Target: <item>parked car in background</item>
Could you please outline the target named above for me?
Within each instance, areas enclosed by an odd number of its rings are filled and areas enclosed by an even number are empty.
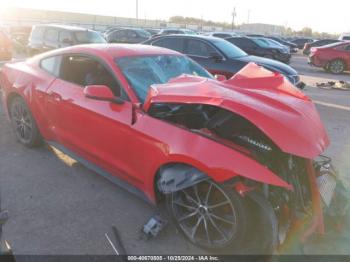
[[[275,36],[267,36],[265,37],[276,41],[281,44],[285,46],[288,46],[289,47],[291,52],[294,53],[295,53],[298,51],[298,47],[297,44],[293,43],[289,41],[287,41],[279,37]]]
[[[150,38],[151,38],[151,34],[145,30],[141,29],[133,29],[129,28],[131,29],[124,29],[112,31],[108,33],[105,37],[108,43],[140,43],[145,41]]]
[[[291,42],[296,44],[298,48],[299,49],[303,49],[304,45],[307,43],[311,43],[315,40],[308,38],[296,38],[298,39],[291,40]]]
[[[283,63],[270,59],[249,55],[238,47],[223,39],[207,36],[172,35],[153,38],[143,43],[145,44],[158,46],[174,50],[186,54],[213,74],[220,74],[230,78],[250,62],[253,62],[271,71],[280,73],[286,77],[292,83],[302,89],[304,84],[300,80],[298,73],[291,67]]]
[[[151,36],[153,36],[157,34],[161,31],[160,29],[150,28],[146,28],[143,30],[145,30],[151,34]]]
[[[350,33],[345,33],[341,34],[338,40],[343,40],[350,41]]]
[[[244,36],[251,37],[266,37],[264,35],[260,34],[247,34]]]
[[[331,39],[321,39],[323,40],[318,40],[311,43],[307,43],[304,45],[303,52],[304,55],[309,55],[310,53],[310,49],[313,47],[318,47],[328,45],[333,43],[337,43],[342,41],[341,40]]]
[[[152,36],[155,37],[166,35],[177,34],[193,35],[197,35],[197,32],[194,31],[189,29],[161,29],[159,33],[155,35]]]
[[[312,66],[321,67],[325,69],[323,70],[329,71],[335,74],[339,74],[345,71],[350,70],[350,42],[343,42],[339,43],[335,43],[328,45],[320,47],[312,47],[309,58],[309,64],[314,65]]]
[[[124,188],[158,207],[166,205],[170,216],[178,230],[193,244],[211,250],[215,249],[233,254],[274,254],[279,245],[290,245],[290,237],[299,244],[321,228],[330,231],[322,221],[340,221],[342,212],[350,206],[339,192],[343,186],[327,157],[320,157],[329,145],[328,135],[312,100],[292,85],[283,77],[253,64],[246,65],[233,79],[217,81],[206,70],[186,56],[168,49],[137,45],[102,45],[77,46],[55,50],[29,60],[5,65],[0,74],[0,82],[3,89],[2,106],[17,139],[25,147],[33,147],[41,144],[42,140],[104,177]],[[212,43],[226,50],[231,44],[221,39],[215,38]]]
[[[95,31],[79,27],[70,26],[62,25],[35,25],[32,29],[29,39],[28,44],[28,54],[33,55],[55,49],[60,48],[81,44],[102,43],[106,43],[106,41],[101,34]]]
[[[236,37],[239,35],[233,32],[211,32],[209,33],[205,33],[204,35],[215,37],[223,38],[223,39],[231,37]]]
[[[233,37],[231,38],[227,38],[226,40],[243,50],[250,55],[258,56],[272,59],[280,61],[285,63],[289,63],[291,56],[289,51],[286,47],[278,46],[277,44],[273,44],[268,40],[273,41],[265,38],[255,37]]]
[[[111,26],[107,28],[106,27],[106,31],[105,29],[102,34],[104,38],[105,37],[106,37],[107,34],[113,31],[124,29],[127,29],[124,27],[115,26]]]
[[[190,29],[180,29],[185,33],[183,34],[190,35],[197,35],[199,34],[195,31]]]
[[[12,53],[13,49],[12,42],[6,31],[0,30],[0,61],[7,61],[12,59]]]

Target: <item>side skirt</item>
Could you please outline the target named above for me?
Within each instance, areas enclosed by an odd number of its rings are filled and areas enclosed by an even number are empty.
[[[75,153],[58,143],[51,141],[46,141],[49,145],[53,147],[67,155],[80,163],[88,169],[89,169],[102,176],[107,179],[114,184],[135,195],[153,206],[155,205],[146,195],[144,192],[138,189],[134,186],[116,176],[113,175],[104,170],[98,166],[87,160],[79,156]]]

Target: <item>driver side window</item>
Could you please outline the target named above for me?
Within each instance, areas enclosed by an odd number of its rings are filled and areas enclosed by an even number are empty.
[[[60,73],[60,78],[64,80],[78,85],[84,87],[88,85],[104,85],[109,87],[116,96],[122,96],[121,88],[116,80],[112,74],[103,64],[96,60],[88,56],[80,55],[67,55],[62,58]]]
[[[207,44],[197,40],[189,40],[188,43],[187,50],[187,54],[189,55],[205,57],[209,57],[213,55],[213,54],[217,54],[217,51],[212,47]]]

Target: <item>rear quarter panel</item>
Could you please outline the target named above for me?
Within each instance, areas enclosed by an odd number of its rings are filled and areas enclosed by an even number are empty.
[[[50,138],[50,133],[47,127],[47,119],[45,116],[45,105],[46,91],[55,78],[44,71],[34,62],[21,61],[23,62],[11,63],[5,65],[1,72],[0,81],[3,91],[3,105],[8,117],[10,116],[8,111],[10,104],[12,98],[17,95],[22,97],[30,109],[35,119],[41,134],[46,138]]]

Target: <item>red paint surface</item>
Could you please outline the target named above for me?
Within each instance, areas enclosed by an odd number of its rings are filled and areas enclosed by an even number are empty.
[[[290,189],[292,188],[277,175],[248,156],[220,143],[149,116],[147,110],[151,104],[157,102],[200,103],[219,106],[243,116],[253,123],[272,139],[283,151],[308,158],[312,158],[323,152],[329,143],[326,133],[313,103],[280,76],[254,66],[250,65],[233,78],[224,82],[194,77],[185,76],[175,79],[164,85],[154,86],[150,92],[147,101],[142,109],[132,89],[114,62],[115,57],[166,54],[181,55],[176,52],[156,47],[135,45],[91,45],[72,47],[50,52],[24,62],[5,65],[1,73],[0,83],[4,90],[4,106],[13,94],[22,96],[32,111],[41,133],[46,140],[58,142],[87,160],[101,167],[113,175],[120,177],[141,190],[155,202],[154,179],[158,169],[164,164],[177,162],[192,165],[208,175],[218,182],[223,182],[236,176],[241,176],[257,181]],[[59,79],[50,75],[39,67],[40,59],[50,55],[63,54],[69,52],[82,53],[98,57],[103,60],[116,76],[131,100],[120,104],[90,99],[85,96],[83,87]]]
[[[311,48],[311,52],[309,58],[310,58],[310,62],[315,66],[320,67],[325,67],[329,62],[333,60],[338,59],[342,60],[345,64],[346,68],[345,71],[350,69],[350,50],[345,50],[344,47],[349,45],[349,42],[343,42],[345,43],[340,43],[334,46],[330,47],[324,46],[326,47]]]

